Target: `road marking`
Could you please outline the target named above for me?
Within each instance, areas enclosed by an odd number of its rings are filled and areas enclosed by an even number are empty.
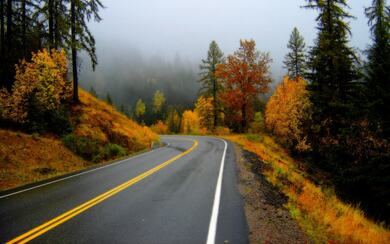
[[[225,159],[227,147],[227,144],[225,140],[222,139],[220,140],[224,142],[225,146],[223,154],[221,161],[218,179],[217,182],[212,211],[209,227],[207,240],[207,244],[214,244],[215,242],[216,233],[217,229],[218,216],[220,203],[221,189],[222,185],[223,173]]]
[[[76,174],[63,178],[62,178],[52,181],[42,184],[29,188],[25,189],[15,192],[1,196],[0,195],[0,199],[1,199],[14,195],[28,191],[45,186],[62,181],[72,178],[89,173],[103,169],[109,167],[117,165],[129,160],[135,159],[153,152],[161,148],[157,148],[148,152],[143,153],[117,162],[100,167],[89,170]],[[167,147],[171,144],[169,143],[164,147]]]
[[[107,199],[111,197],[151,175],[162,169],[178,159],[191,152],[198,144],[198,140],[192,140],[194,143],[189,149],[182,153],[149,170],[122,184],[76,207],[66,212],[43,224],[34,228],[31,230],[7,242],[8,244],[19,243],[25,243],[29,241],[34,239],[59,225],[76,216],[90,208]]]

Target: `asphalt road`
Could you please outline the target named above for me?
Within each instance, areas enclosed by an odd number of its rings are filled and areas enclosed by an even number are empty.
[[[124,160],[106,167],[90,171],[18,193],[6,196],[0,194],[0,244],[12,240],[16,243],[30,242],[35,243],[149,243],[153,244],[168,243],[248,243],[248,231],[243,208],[243,201],[237,188],[237,171],[233,146],[219,139],[206,137],[190,137],[168,136],[162,138],[169,145],[138,156]]]

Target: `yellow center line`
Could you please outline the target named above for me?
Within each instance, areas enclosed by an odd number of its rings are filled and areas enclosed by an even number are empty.
[[[36,238],[37,237],[58,226],[70,219],[76,216],[90,208],[107,199],[115,195],[120,192],[133,185],[145,178],[155,173],[178,159],[191,152],[198,144],[198,140],[190,140],[195,143],[189,149],[182,153],[147,171],[124,183],[94,198],[64,213],[50,220],[43,224],[38,226],[27,232],[7,242],[7,244],[20,243],[25,243]]]

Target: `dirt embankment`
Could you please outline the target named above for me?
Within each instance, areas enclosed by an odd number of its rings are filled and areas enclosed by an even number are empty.
[[[236,146],[236,151],[239,174],[239,189],[245,200],[245,212],[250,231],[249,239],[251,243],[255,244],[264,243],[311,243],[310,239],[306,236],[299,226],[290,216],[289,212],[283,205],[287,202],[287,198],[266,180],[262,173],[266,169],[267,165],[261,162],[257,155],[242,149]]]

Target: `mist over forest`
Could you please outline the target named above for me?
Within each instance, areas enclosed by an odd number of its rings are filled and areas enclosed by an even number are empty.
[[[81,86],[88,91],[93,87],[99,97],[106,100],[108,93],[114,104],[119,108],[122,106],[127,114],[131,116],[137,100],[141,99],[146,103],[147,109],[146,113],[151,112],[151,106],[153,95],[157,90],[162,91],[166,98],[166,104],[173,106],[181,110],[192,107],[197,97],[200,86],[198,82],[198,64],[192,62],[183,58],[178,54],[172,58],[163,58],[158,55],[152,55],[146,54],[136,48],[127,47],[118,45],[111,45],[107,43],[98,46],[97,52],[99,59],[99,64],[93,72],[87,55],[82,55],[81,76]]]

